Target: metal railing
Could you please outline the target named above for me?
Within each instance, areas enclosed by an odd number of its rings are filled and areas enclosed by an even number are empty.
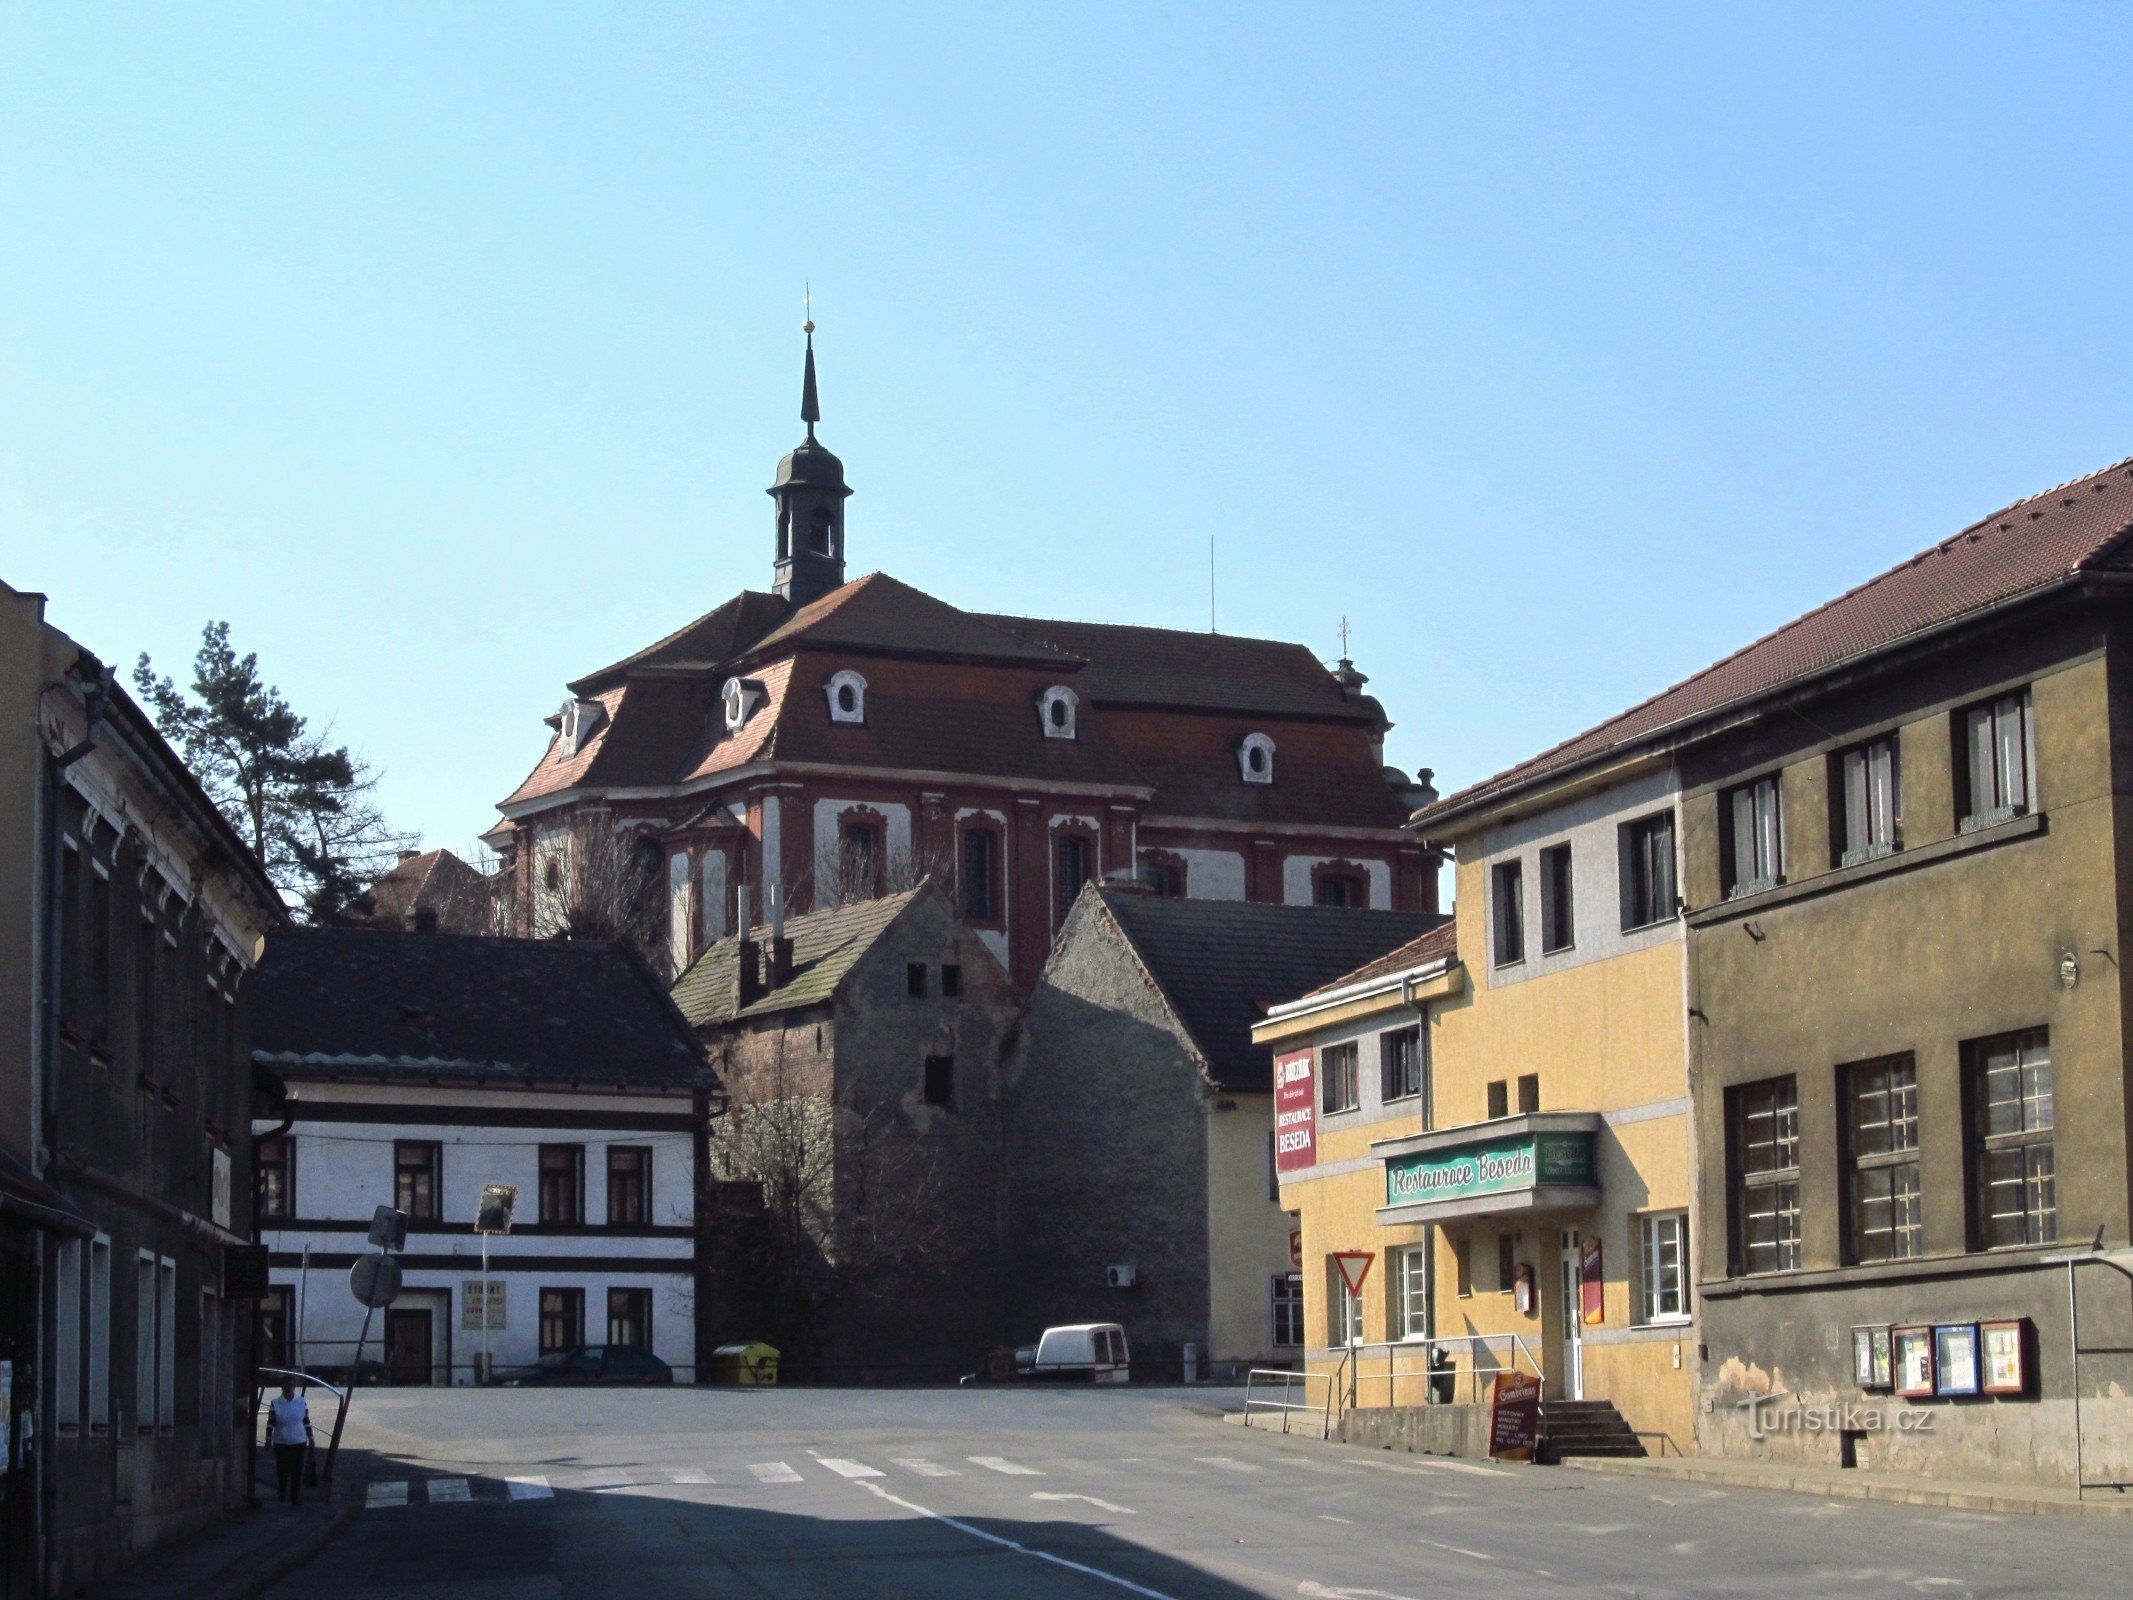
[[[1280,1415],[1282,1433],[1290,1432],[1291,1415],[1303,1414],[1315,1417],[1319,1421],[1321,1438],[1329,1438],[1337,1374],[1307,1370],[1254,1368],[1247,1371],[1244,1418],[1246,1427],[1251,1427],[1254,1408]],[[1310,1400],[1311,1386],[1314,1382],[1326,1385],[1324,1396],[1315,1404]],[[1262,1386],[1270,1388],[1278,1383],[1280,1398],[1267,1398],[1261,1391]],[[1296,1398],[1301,1385],[1301,1399]]]
[[[1362,1405],[1368,1384],[1384,1384],[1383,1398],[1372,1402],[1387,1406],[1484,1402],[1497,1373],[1524,1371],[1544,1383],[1546,1374],[1540,1361],[1518,1332],[1461,1335],[1358,1345],[1323,1354],[1343,1356],[1335,1371],[1346,1373],[1345,1404],[1349,1410]]]
[[[346,1416],[349,1392],[316,1375],[288,1368],[263,1366],[257,1369],[260,1378],[275,1381],[255,1385],[253,1396],[253,1428],[258,1430],[267,1389],[271,1387],[277,1388],[284,1382],[292,1383],[300,1390],[321,1389],[334,1396],[337,1403],[324,1465],[320,1473],[320,1483],[330,1488]]]

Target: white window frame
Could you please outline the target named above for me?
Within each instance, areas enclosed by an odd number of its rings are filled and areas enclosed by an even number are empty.
[[[1962,756],[1968,775],[1967,815],[1960,819],[1961,831],[1971,831],[2037,811],[2033,702],[2027,687],[1968,708],[1962,713]]]
[[[1329,1346],[1336,1349],[1361,1347],[1365,1342],[1365,1296],[1350,1292],[1337,1259],[1328,1255],[1325,1262],[1328,1275]]]
[[[1685,1208],[1639,1215],[1637,1219],[1640,1270],[1638,1311],[1640,1325],[1661,1326],[1684,1324],[1692,1320],[1688,1269],[1689,1253],[1688,1216]],[[1675,1310],[1665,1309],[1663,1252],[1672,1243]]]
[[[1321,1115],[1342,1115],[1361,1109],[1360,1049],[1358,1040],[1347,1040],[1319,1047],[1316,1066],[1319,1079]],[[1347,1092],[1341,1103],[1335,1105],[1333,1091],[1337,1080],[1333,1070],[1333,1062],[1339,1052],[1346,1052],[1345,1084]]]
[[[156,1389],[156,1257],[151,1251],[138,1251],[136,1257],[136,1336],[134,1399],[134,1424],[136,1431],[151,1432],[155,1425]]]
[[[1891,854],[1900,847],[1900,775],[1896,734],[1890,733],[1844,751],[1839,761],[1842,802],[1843,835],[1839,866],[1848,866]]]
[[[1073,690],[1063,685],[1054,685],[1044,690],[1038,701],[1038,712],[1044,737],[1052,739],[1075,740],[1077,736],[1078,698]],[[1065,713],[1063,721],[1055,721],[1054,706],[1064,706]]]
[[[1304,1292],[1301,1272],[1292,1270],[1272,1275],[1270,1280],[1271,1348],[1301,1348],[1307,1343]],[[1283,1338],[1284,1332],[1293,1334],[1293,1338]]]
[[[170,1431],[175,1425],[175,1328],[177,1316],[177,1264],[172,1258],[162,1257],[157,1260],[157,1370],[156,1392],[157,1424],[159,1431]]]
[[[1432,1336],[1433,1312],[1431,1297],[1431,1249],[1428,1243],[1400,1247],[1392,1252],[1395,1286],[1395,1309],[1399,1327],[1395,1337],[1404,1341],[1424,1341]]]
[[[1239,744],[1237,755],[1242,782],[1270,786],[1274,780],[1274,759],[1276,747],[1271,737],[1262,732],[1255,731],[1246,735]],[[1260,758],[1258,767],[1254,767],[1254,754]]]
[[[833,674],[825,683],[824,690],[831,722],[840,724],[863,725],[866,720],[866,706],[867,682],[861,674],[848,668]],[[852,690],[853,704],[849,711],[841,705],[841,690]]]

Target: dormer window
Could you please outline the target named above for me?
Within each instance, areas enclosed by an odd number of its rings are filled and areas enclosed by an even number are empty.
[[[1275,746],[1271,738],[1263,733],[1253,731],[1243,739],[1238,748],[1238,759],[1243,782],[1259,784],[1271,784],[1273,780],[1273,761]]]
[[[563,756],[575,756],[583,749],[605,719],[606,709],[599,701],[574,698],[565,702],[557,714],[556,720]]]
[[[727,680],[722,690],[725,724],[729,732],[738,732],[766,696],[763,686],[759,681],[735,677]]]
[[[1077,697],[1072,690],[1064,686],[1054,686],[1045,690],[1039,701],[1040,720],[1046,738],[1072,740],[1076,738]]]
[[[867,681],[856,671],[842,670],[832,675],[824,686],[832,723],[864,724]]]

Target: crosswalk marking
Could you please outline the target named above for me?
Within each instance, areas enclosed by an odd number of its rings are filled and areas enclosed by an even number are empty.
[[[667,1474],[671,1482],[678,1484],[710,1484],[716,1481],[702,1469],[691,1467],[669,1469]]]
[[[1041,1470],[1021,1465],[996,1456],[971,1456],[967,1458],[972,1463],[996,1472],[1011,1475],[1044,1475]]]
[[[885,1475],[877,1469],[860,1462],[838,1458],[817,1457],[820,1464],[839,1475],[848,1479],[878,1478]]]
[[[509,1500],[553,1499],[553,1492],[545,1476],[537,1475],[507,1477],[506,1482]]]
[[[429,1480],[426,1486],[429,1499],[433,1502],[467,1502],[471,1497],[468,1480],[461,1477],[448,1478],[437,1478]]]
[[[934,1478],[952,1477],[961,1475],[957,1470],[924,1458],[894,1458],[892,1463],[920,1476]]]
[[[788,1464],[783,1461],[751,1464],[748,1470],[761,1484],[802,1482],[801,1475]]]
[[[403,1481],[375,1482],[368,1485],[366,1491],[366,1508],[404,1507],[408,1501],[409,1483]]]

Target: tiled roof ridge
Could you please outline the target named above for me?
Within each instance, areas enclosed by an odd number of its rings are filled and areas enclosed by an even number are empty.
[[[1308,992],[1301,999],[1321,995],[1422,963],[1440,953],[1434,946],[1443,945],[1456,951],[1456,919],[1446,914],[1443,921],[1415,938]]]
[[[1444,798],[1428,810],[1443,810],[1515,780],[1519,773],[1545,774],[1551,758],[1567,748],[1584,743],[1666,699],[1702,681],[1731,664],[1902,573],[1977,536],[1980,530],[2063,492],[2133,467],[2133,455],[2021,498],[1964,526],[1961,530],[1880,571],[1624,709]],[[1825,665],[1788,676],[1775,683],[1683,714],[1704,717],[1851,659],[1840,657]],[[2121,544],[2133,533],[2132,521],[2065,570],[2071,576]],[[1939,618],[1930,626],[1940,626],[2033,590],[2034,586]],[[1895,643],[1921,630],[1914,628],[1881,643]],[[1647,738],[1674,724],[1667,723],[1646,731]],[[1604,742],[1595,748],[1595,754],[1614,747]]]
[[[1225,642],[1258,645],[1305,651],[1317,659],[1315,652],[1301,642],[1251,635],[1149,624],[1080,619],[1063,617],[1031,617],[1008,613],[971,613],[984,621],[1008,624],[1024,624],[1034,627],[1057,625],[1103,629],[1115,631],[1164,635],[1193,640],[1218,639]]]

